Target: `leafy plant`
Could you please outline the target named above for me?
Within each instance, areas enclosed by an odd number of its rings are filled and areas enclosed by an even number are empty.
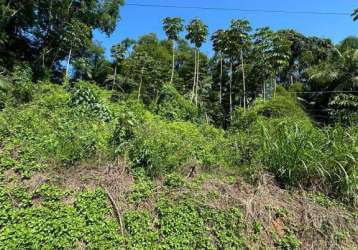
[[[76,107],[80,112],[84,112],[90,114],[94,113],[93,114],[103,121],[107,122],[111,121],[112,117],[111,113],[110,112],[105,105],[100,102],[99,98],[94,91],[89,88],[85,87],[80,84],[74,90],[69,101],[69,105],[72,107]]]

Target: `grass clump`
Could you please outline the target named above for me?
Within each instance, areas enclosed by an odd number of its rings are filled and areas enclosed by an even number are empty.
[[[285,185],[292,186],[314,187],[326,193],[337,197],[352,204],[356,204],[357,200],[358,186],[358,134],[356,128],[352,128],[347,130],[341,127],[334,127],[322,129],[314,127],[310,124],[303,122],[293,121],[288,119],[276,123],[268,124],[263,123],[261,133],[262,141],[259,158],[262,164],[270,171],[274,173],[279,182]]]

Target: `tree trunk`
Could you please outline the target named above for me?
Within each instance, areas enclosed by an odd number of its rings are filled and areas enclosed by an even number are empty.
[[[223,58],[221,52],[220,55],[220,76],[219,91],[219,103],[222,104],[222,87],[223,71]]]
[[[274,99],[276,96],[276,88],[277,84],[276,75],[274,79],[274,84],[273,95]]]
[[[194,53],[194,70],[193,85],[192,92],[191,101],[193,101],[195,96],[196,78],[197,70],[196,63],[196,59],[197,55],[196,57],[197,52],[195,48]]]
[[[232,100],[232,88],[233,72],[233,64],[234,63],[230,62],[230,72],[229,87],[229,96],[230,94],[229,98],[230,114],[230,121],[232,118],[233,105]]]
[[[266,100],[266,83],[264,83],[263,86],[263,98],[265,102]]]
[[[45,69],[45,52],[43,52],[42,59],[42,69]]]
[[[69,52],[67,63],[66,68],[66,74],[65,75],[67,79],[68,77],[69,65],[70,63],[72,51],[72,46]]]
[[[112,89],[116,87],[116,82],[117,68],[117,64],[115,64],[114,72],[113,83]]]
[[[174,77],[175,63],[175,43],[173,39],[172,41],[172,68],[171,77],[170,84],[174,83],[173,82]]]
[[[139,84],[138,95],[138,102],[140,100],[142,85],[143,81],[144,67],[142,67],[141,71],[140,86]]]
[[[196,106],[198,106],[198,94],[200,75],[200,52],[198,49],[197,58],[197,74],[196,89],[195,98]]]
[[[242,49],[240,49],[241,65],[242,69],[243,85],[243,97],[244,107],[244,111],[246,111],[246,86],[245,77],[244,62],[243,53]]]

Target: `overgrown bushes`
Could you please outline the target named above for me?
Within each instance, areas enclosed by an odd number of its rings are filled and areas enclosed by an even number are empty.
[[[179,169],[187,164],[199,164],[208,167],[224,165],[228,165],[226,160],[229,153],[228,143],[226,139],[223,131],[213,128],[208,125],[199,126],[186,122],[170,122],[162,120],[154,116],[153,119],[146,121],[134,130],[134,138],[129,149],[129,157],[135,166],[139,166],[143,167],[152,175],[156,175],[174,171]]]
[[[79,115],[78,106],[69,106],[67,101],[71,100],[71,94],[67,92],[60,86],[41,83],[33,88],[34,94],[34,98],[30,103],[17,107],[7,106],[0,114],[0,132],[2,152],[2,157],[0,157],[0,168],[3,170],[12,166],[27,176],[34,169],[38,169],[39,164],[43,166],[51,162],[66,165],[72,165],[78,161],[84,159],[88,159],[97,154],[109,154],[108,141],[113,132],[112,125],[104,123],[101,118],[87,113]]]
[[[182,121],[187,121],[198,122],[203,121],[202,116],[198,107],[197,107],[187,99],[183,96],[179,94],[179,92],[171,85],[164,85],[157,99],[152,105],[152,110],[157,114],[164,118],[169,120]]]
[[[110,92],[102,90],[87,83],[82,82],[69,91],[60,86],[42,83],[32,86],[33,98],[29,103],[18,106],[7,105],[0,114],[0,129],[1,143],[0,172],[12,168],[23,174],[23,178],[29,176],[31,172],[45,167],[51,163],[68,166],[84,160],[93,159],[99,155],[109,160],[119,155],[128,159],[133,168],[143,168],[149,176],[156,176],[171,173],[199,165],[207,169],[231,167],[251,176],[266,170],[273,173],[281,184],[288,186],[314,187],[325,193],[355,203],[357,194],[358,128],[352,127],[346,130],[339,126],[321,129],[314,126],[290,94],[283,90],[277,91],[277,97],[270,101],[258,101],[246,111],[238,109],[233,116],[232,127],[228,132],[193,119],[197,122],[184,121],[196,117],[197,112],[192,113],[192,105],[188,111],[179,104],[178,116],[169,117],[160,112],[171,109],[163,106],[156,111],[159,115],[151,113],[146,107],[135,99],[129,99],[114,103],[110,103]],[[160,103],[170,103],[170,99],[164,99]]]
[[[309,120],[308,116],[305,113],[302,108],[295,99],[295,96],[285,90],[281,86],[277,90],[276,97],[270,100],[265,101],[261,99],[257,99],[251,106],[248,110],[244,110],[241,108],[236,109],[232,116],[233,118],[231,124],[231,129],[246,129],[255,124],[260,120],[277,119],[285,118],[289,117],[307,121]]]
[[[247,110],[237,109],[234,114],[231,131],[231,138],[235,141],[241,155],[242,163],[249,164],[249,174],[254,175],[262,171],[268,171],[274,174],[279,182],[286,187],[293,186],[300,186],[306,188],[314,188],[352,204],[357,204],[358,184],[358,138],[357,127],[344,128],[338,125],[334,127],[316,128],[290,94],[282,89],[277,93],[277,97],[265,102],[258,100]]]

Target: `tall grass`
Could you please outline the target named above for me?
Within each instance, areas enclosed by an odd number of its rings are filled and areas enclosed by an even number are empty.
[[[261,123],[261,135],[262,140],[258,157],[259,161],[266,167],[268,171],[274,173],[278,181],[284,185],[309,187],[313,187],[342,199],[356,204],[357,200],[358,184],[358,133],[357,128],[353,128],[346,130],[341,127],[331,127],[323,129],[316,128],[307,122],[293,121],[288,119],[271,123]]]

